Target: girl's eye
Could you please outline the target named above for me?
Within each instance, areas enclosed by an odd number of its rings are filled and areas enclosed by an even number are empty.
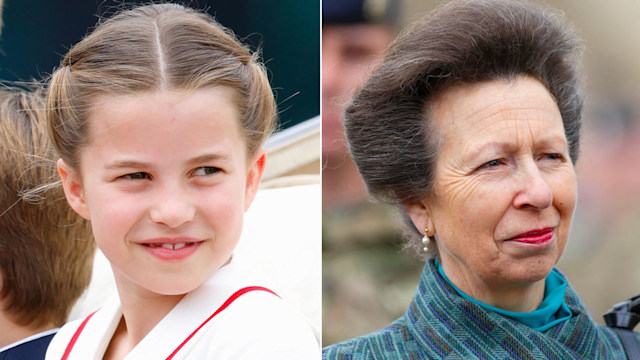
[[[220,171],[220,169],[216,167],[212,167],[204,166],[205,167],[200,167],[195,170],[193,174],[195,176],[207,176],[212,175]]]
[[[131,180],[139,180],[150,179],[150,175],[148,173],[144,172],[134,172],[136,173],[132,173],[121,176],[121,178],[123,178]]]

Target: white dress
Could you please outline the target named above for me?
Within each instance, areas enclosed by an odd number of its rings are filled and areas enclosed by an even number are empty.
[[[305,319],[285,301],[270,292],[260,290],[247,292],[237,298],[211,319],[207,321],[236,291],[249,286],[260,286],[235,259],[219,270],[202,285],[182,299],[124,359],[129,360],[167,359],[174,352],[172,359],[214,359],[218,360],[269,359],[320,359],[319,345]],[[120,301],[116,296],[89,318],[70,351],[68,358],[82,360],[102,358],[122,316]],[[46,360],[60,360],[84,318],[65,325],[53,339],[47,351]]]

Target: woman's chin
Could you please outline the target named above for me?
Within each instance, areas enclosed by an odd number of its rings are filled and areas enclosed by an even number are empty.
[[[502,275],[516,282],[527,282],[532,283],[544,279],[551,271],[561,256],[561,250],[556,240],[553,242],[542,247],[530,246],[519,244],[508,244],[502,247],[502,253],[509,259],[498,266],[505,271],[501,271]]]
[[[522,260],[512,264],[503,275],[507,280],[506,282],[516,285],[517,284],[533,284],[545,279],[549,274],[553,268],[557,260],[547,257],[543,258],[538,258]]]

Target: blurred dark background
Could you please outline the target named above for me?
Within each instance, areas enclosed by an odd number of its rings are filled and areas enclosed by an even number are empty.
[[[272,86],[276,94],[280,113],[280,123],[282,127],[287,127],[319,114],[319,56],[320,27],[319,0],[275,0],[271,1],[251,0],[218,1],[208,0],[178,0],[174,2],[209,12],[223,25],[232,29],[236,35],[254,50],[262,49],[263,58],[267,65]],[[54,1],[47,0],[4,0],[2,32],[0,38],[0,79],[4,82],[24,83],[35,79],[40,80],[51,73],[67,50],[93,28],[100,17],[108,17],[125,5],[150,3],[147,1],[75,0]]]

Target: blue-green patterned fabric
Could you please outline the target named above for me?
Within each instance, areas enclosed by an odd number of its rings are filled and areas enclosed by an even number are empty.
[[[514,312],[501,309],[481,302],[469,296],[456,287],[447,277],[440,264],[436,261],[436,265],[439,273],[450,286],[462,297],[488,310],[513,319],[538,331],[543,331],[571,318],[572,314],[565,301],[566,288],[568,284],[565,278],[556,269],[552,269],[550,273],[546,278],[545,285],[544,298],[538,309],[527,313]]]
[[[323,360],[336,360],[405,359],[409,360],[428,359],[506,359],[537,360],[552,359],[557,360],[580,359],[598,360],[611,359],[627,359],[622,344],[613,331],[593,322],[581,301],[569,284],[566,289],[565,301],[572,314],[571,318],[543,331],[537,331],[519,322],[483,308],[461,297],[443,278],[438,272],[434,261],[428,261],[411,305],[403,316],[390,325],[374,333],[323,348]]]

